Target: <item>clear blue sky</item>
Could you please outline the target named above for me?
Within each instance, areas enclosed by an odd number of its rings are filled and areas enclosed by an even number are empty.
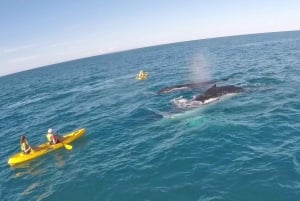
[[[207,38],[213,37],[254,33],[296,30],[300,30],[300,0],[194,0],[105,0],[0,0],[0,76],[32,68],[79,58],[117,51],[173,42]]]

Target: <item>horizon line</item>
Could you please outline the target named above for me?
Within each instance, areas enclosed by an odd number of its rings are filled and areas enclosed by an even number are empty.
[[[280,31],[260,32],[244,34],[228,35],[220,36],[216,36],[204,38],[187,40],[172,42],[163,43],[159,44],[154,44],[152,45],[139,47],[120,50],[95,55],[87,56],[76,58],[69,60],[64,60],[57,62],[52,63],[41,66],[31,67],[28,69],[15,72],[2,75],[0,75],[0,79],[1,78],[12,75],[28,71],[35,70],[40,68],[49,67],[53,65],[61,64],[75,61],[79,60],[86,59],[94,57],[120,53],[124,52],[137,50],[146,48],[150,48],[160,46],[170,45],[180,43],[191,42],[195,41],[208,40],[214,39],[231,37],[246,36],[250,35],[267,34],[277,33],[292,32],[296,32],[300,31],[300,29],[298,30],[290,30]]]

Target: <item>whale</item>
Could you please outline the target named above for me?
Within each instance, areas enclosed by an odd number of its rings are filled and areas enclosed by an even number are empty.
[[[216,82],[221,81],[226,81],[230,78],[223,78],[219,79],[216,79],[210,80],[199,82],[190,83],[184,84],[180,84],[172,86],[165,87],[159,90],[158,93],[159,94],[164,94],[172,92],[177,91],[187,90],[200,88],[207,87],[209,85],[215,84]]]
[[[244,88],[232,85],[218,86],[215,84],[209,88],[201,94],[197,96],[193,96],[193,98],[191,99],[187,99],[181,96],[172,99],[171,102],[173,104],[177,107],[181,109],[189,109],[198,107],[202,105],[206,105],[215,102],[219,101],[222,98],[226,96],[238,94],[245,91]]]
[[[234,85],[216,86],[216,84],[213,85],[213,86],[208,89],[203,93],[202,94],[197,96],[192,100],[197,101],[198,101],[202,103],[208,103],[217,100],[221,97],[228,94],[235,94],[240,93],[245,91],[242,87],[234,86]]]

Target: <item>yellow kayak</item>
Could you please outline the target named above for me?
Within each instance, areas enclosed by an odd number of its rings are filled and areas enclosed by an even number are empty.
[[[143,80],[147,78],[148,74],[146,73],[144,74],[139,76],[138,74],[136,77],[136,79],[139,80]]]
[[[70,143],[84,135],[85,131],[85,130],[83,127],[82,129],[76,130],[63,136],[62,135],[63,139],[61,143],[58,143],[54,145],[51,145],[47,142],[36,147],[32,147],[33,149],[29,154],[25,154],[22,152],[17,153],[11,156],[8,160],[8,164],[11,166],[17,165],[39,157],[46,154],[47,153],[58,149],[64,147],[67,149],[72,149],[72,146],[68,145]]]
[[[136,77],[136,79],[142,81],[140,80],[144,80],[148,77]]]

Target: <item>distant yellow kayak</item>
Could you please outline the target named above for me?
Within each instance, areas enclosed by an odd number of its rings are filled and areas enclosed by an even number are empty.
[[[13,155],[8,159],[8,163],[10,166],[14,166],[28,161],[39,157],[46,154],[47,153],[58,149],[64,147],[67,149],[72,149],[72,146],[68,144],[70,143],[84,135],[85,131],[85,130],[83,127],[82,129],[76,130],[63,136],[63,138],[62,142],[59,143],[54,145],[51,145],[47,142],[36,147],[32,147],[33,149],[29,154],[25,154],[22,152],[17,153]]]
[[[143,80],[147,78],[148,74],[149,73],[147,73],[142,70],[141,70],[137,76],[136,77],[137,80]]]
[[[139,80],[143,80],[147,78],[147,75],[143,76],[137,76],[136,79]]]

